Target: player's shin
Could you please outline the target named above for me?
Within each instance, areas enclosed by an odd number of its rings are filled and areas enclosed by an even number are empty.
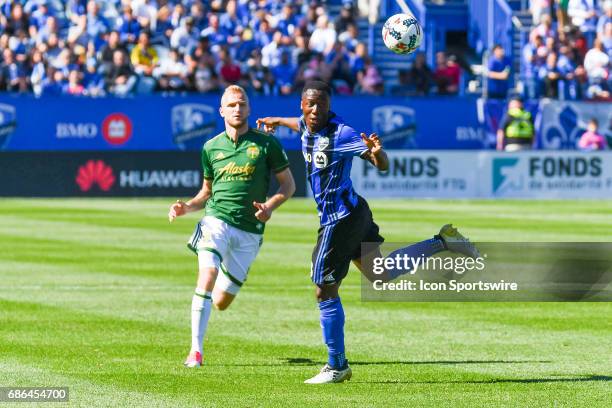
[[[345,356],[344,339],[344,329],[345,317],[344,312],[340,298],[336,298],[324,300],[319,303],[320,315],[320,319],[323,336],[323,340],[328,349],[328,364],[335,369],[343,369],[347,364]]]
[[[387,256],[387,258],[396,259],[409,259],[414,261],[412,262],[402,262],[403,265],[408,265],[408,268],[399,268],[395,262],[394,267],[385,269],[386,275],[390,281],[404,274],[411,272],[414,268],[410,265],[418,265],[423,263],[427,258],[445,250],[444,242],[442,240],[439,236],[435,236],[434,238],[422,241],[414,244],[394,251]]]
[[[212,308],[211,292],[197,288],[192,299],[191,318],[191,324],[192,340],[191,353],[198,352],[202,354],[203,340]]]

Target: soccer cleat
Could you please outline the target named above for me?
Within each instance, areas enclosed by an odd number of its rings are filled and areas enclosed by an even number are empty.
[[[303,382],[309,384],[316,384],[339,383],[351,379],[352,373],[351,368],[347,365],[345,369],[341,370],[336,369],[332,368],[329,364],[325,364],[320,373],[313,377]]]
[[[200,367],[202,364],[202,356],[200,352],[194,351],[196,352],[190,352],[184,364],[186,368],[187,367],[191,368]]]
[[[460,253],[475,259],[481,256],[479,250],[451,224],[445,224],[440,230],[439,235],[443,242],[446,249],[450,251]]]

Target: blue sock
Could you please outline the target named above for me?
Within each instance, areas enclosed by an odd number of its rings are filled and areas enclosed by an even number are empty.
[[[442,240],[439,236],[435,236],[434,238],[416,243],[407,247],[401,248],[389,254],[386,258],[395,258],[399,255],[402,259],[405,255],[413,259],[422,258],[422,263],[429,257],[445,250],[444,244]],[[387,270],[391,279],[394,279],[401,275],[411,272],[412,268],[397,268]],[[408,263],[409,267],[412,263]]]
[[[326,300],[319,303],[320,315],[320,320],[323,336],[323,340],[328,349],[328,364],[334,368],[341,369],[345,367],[346,363],[344,343],[344,329],[345,317],[340,297]]]

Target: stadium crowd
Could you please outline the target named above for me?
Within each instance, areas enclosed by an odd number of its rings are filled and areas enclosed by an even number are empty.
[[[612,79],[610,74],[612,51],[612,0],[531,0],[531,10],[535,25],[522,51],[521,76],[525,86],[525,96],[529,98],[542,97],[568,99],[611,99]]]
[[[13,1],[0,0],[0,90],[16,92],[32,92],[38,95],[121,95],[159,91],[215,92],[230,84],[238,84],[257,94],[287,94],[297,91],[307,80],[316,78],[331,82],[338,93],[352,93],[379,94],[384,90],[382,77],[368,55],[366,45],[358,40],[355,5],[350,1],[344,2],[337,18],[332,23],[326,6],[314,2],[274,0],[112,0],[106,1],[84,0],[35,0]]]

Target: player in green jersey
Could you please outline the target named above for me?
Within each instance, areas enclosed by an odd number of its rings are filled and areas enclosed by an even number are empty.
[[[250,109],[248,98],[243,88],[234,85],[227,87],[221,99],[220,113],[225,123],[225,131],[205,143],[202,151],[203,185],[198,194],[187,202],[178,201],[171,205],[168,216],[171,222],[179,216],[205,208],[205,215],[197,225],[187,245],[198,255],[199,271],[196,290],[192,300],[191,324],[192,332],[192,347],[185,363],[186,367],[200,367],[202,362],[202,344],[212,306],[220,310],[226,309],[231,303],[246,279],[248,271],[260,248],[266,221],[270,219],[272,212],[293,195],[295,186],[286,154],[277,139],[249,127],[248,120]],[[280,186],[276,194],[266,199],[272,171]]]

